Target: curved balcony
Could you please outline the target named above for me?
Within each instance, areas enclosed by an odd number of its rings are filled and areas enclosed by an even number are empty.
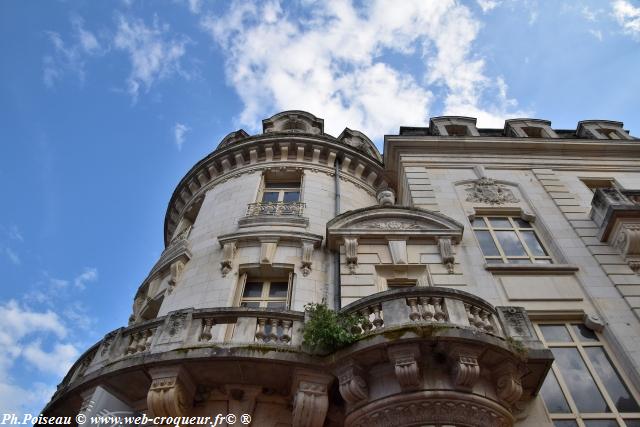
[[[485,301],[468,293],[444,288],[419,287],[381,292],[361,299],[342,309],[347,313],[358,312],[364,316],[359,339],[353,344],[323,357],[308,353],[301,340],[306,315],[302,312],[239,308],[188,309],[173,312],[163,317],[111,332],[84,354],[71,369],[46,409],[45,413],[77,413],[80,402],[69,397],[98,384],[107,384],[130,402],[147,401],[149,411],[157,416],[188,414],[200,391],[234,383],[235,388],[252,387],[260,393],[276,393],[286,406],[294,402],[291,423],[295,426],[309,425],[303,417],[324,418],[330,406],[333,423],[346,426],[437,424],[476,426],[509,426],[513,424],[515,404],[536,394],[553,360],[551,354],[536,338],[525,311],[517,307],[494,307]],[[168,374],[177,390],[175,398],[190,404],[179,411],[164,403],[158,406],[158,399],[168,399],[157,387],[166,387]],[[476,422],[460,424],[445,407],[457,408]],[[413,422],[397,408],[414,405]],[[339,394],[330,386],[337,380]],[[295,406],[306,405],[304,410]]]

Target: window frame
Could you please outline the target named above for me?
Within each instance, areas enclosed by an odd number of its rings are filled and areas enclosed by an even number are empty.
[[[246,272],[240,276],[238,290],[236,301],[236,306],[240,307],[265,309],[264,308],[290,310],[294,274],[290,271],[288,275],[260,278],[259,275],[251,275]],[[270,297],[269,292],[273,283],[287,283],[286,297]],[[253,283],[262,283],[261,297],[245,297],[244,294],[247,284]],[[268,307],[268,302],[284,302],[285,304],[283,308]],[[248,303],[251,302],[259,302],[259,307],[251,307],[243,306],[243,303]]]
[[[259,198],[261,203],[297,203],[301,201],[301,183],[291,182],[270,182],[265,181],[264,185]],[[298,200],[285,202],[284,198],[286,193],[294,193],[295,191],[298,195]],[[277,200],[270,202],[264,201],[264,197],[266,193],[278,193]],[[269,185],[273,185],[273,187],[269,188]]]
[[[496,213],[492,214],[488,213],[485,213],[476,215],[470,220],[471,228],[477,241],[486,263],[491,266],[496,265],[506,265],[510,266],[517,265],[554,265],[555,261],[532,221],[521,217],[523,216]],[[496,235],[496,231],[513,231],[526,254],[527,255],[507,255],[500,241]],[[483,249],[477,231],[488,231],[495,246],[498,251],[499,255],[486,255]],[[535,255],[529,247],[526,241],[523,237],[521,231],[531,231],[546,255]],[[490,218],[508,219],[510,227],[494,227]],[[515,222],[516,218],[526,222],[531,226],[527,228],[521,227]],[[477,226],[473,223],[479,219],[483,219],[485,226]],[[521,260],[530,260],[530,263],[520,263],[508,262],[511,260]],[[539,260],[546,260],[549,262],[535,262]],[[502,262],[489,262],[492,260],[499,260]]]
[[[595,413],[580,412],[573,398],[570,388],[565,381],[560,368],[555,360],[548,375],[554,375],[563,396],[571,412],[567,413],[552,413],[547,409],[541,390],[540,395],[548,415],[552,421],[574,421],[580,427],[586,427],[585,421],[606,420],[615,420],[619,426],[625,426],[624,420],[640,420],[640,412],[619,412],[597,370],[586,352],[585,348],[594,347],[602,348],[612,367],[630,394],[635,399],[636,404],[640,405],[640,392],[636,390],[628,377],[620,367],[619,362],[601,335],[596,331],[591,330],[597,338],[596,342],[580,340],[573,327],[575,325],[584,325],[582,321],[552,320],[544,321],[537,321],[533,323],[536,334],[546,348],[575,348],[580,356],[587,370],[591,376],[597,388],[610,411]],[[547,341],[539,327],[545,325],[563,325],[572,341],[567,342]]]

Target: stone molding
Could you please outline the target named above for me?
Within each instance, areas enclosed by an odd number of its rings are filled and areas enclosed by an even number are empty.
[[[345,427],[398,427],[424,425],[449,425],[461,427],[512,427],[515,419],[504,407],[488,399],[473,394],[442,391],[420,391],[408,394],[401,394],[366,405],[353,412],[346,417]]]
[[[170,367],[153,368],[149,369],[149,374],[152,378],[152,382],[147,395],[147,406],[149,411],[152,416],[182,416],[186,415],[193,405],[193,399],[195,395],[196,387],[188,372],[182,366],[174,366]]]

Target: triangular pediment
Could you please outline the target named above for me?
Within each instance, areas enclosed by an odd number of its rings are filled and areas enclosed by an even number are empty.
[[[397,238],[412,239],[435,239],[443,237],[450,237],[453,242],[458,242],[462,236],[463,225],[452,219],[439,213],[416,208],[396,206],[374,206],[344,213],[331,220],[327,225],[327,239],[331,247],[335,247],[334,243],[345,237]]]

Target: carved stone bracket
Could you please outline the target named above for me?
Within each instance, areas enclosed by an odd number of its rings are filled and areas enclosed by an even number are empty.
[[[294,396],[292,418],[292,423],[293,427],[323,427],[329,405],[328,392],[328,388],[333,380],[332,376],[316,372],[301,368],[297,368],[294,372]]]
[[[335,372],[339,380],[339,389],[342,396],[348,404],[353,405],[358,403],[368,398],[368,389],[366,379],[366,375],[362,367],[350,360],[346,365],[340,368]]]
[[[454,346],[449,351],[449,357],[451,364],[451,374],[452,382],[456,387],[469,390],[473,388],[480,376],[480,366],[478,360],[480,353],[478,349],[466,346]]]
[[[196,388],[188,372],[182,367],[172,366],[174,367],[153,368],[149,370],[152,381],[150,388],[147,395],[147,403],[149,412],[154,416],[182,416],[186,415],[192,406]]]
[[[499,398],[511,405],[521,398],[523,390],[521,380],[523,373],[523,368],[510,361],[504,363],[493,372],[496,379],[496,392]]]
[[[418,362],[420,358],[420,351],[418,345],[398,345],[387,348],[387,352],[390,362],[394,365],[396,377],[400,386],[403,391],[412,390],[418,388],[422,382],[420,368]]]
[[[276,252],[279,239],[275,238],[265,238],[260,240],[261,245],[260,258],[260,264],[271,264]]]
[[[223,245],[221,267],[221,273],[224,278],[232,269],[232,265],[233,259],[235,254],[236,246],[235,242],[228,242]]]
[[[167,290],[168,294],[171,294],[175,288],[176,285],[181,276],[185,266],[183,259],[179,259],[175,261],[170,265],[170,271],[168,283],[168,288]]]
[[[309,240],[302,240],[302,250],[301,269],[305,277],[309,275],[311,271],[312,263],[312,259],[314,247],[314,242]]]
[[[454,274],[454,268],[455,258],[450,237],[444,237],[438,239],[438,246],[443,264],[446,266],[449,274]]]
[[[235,414],[247,414],[253,417],[253,413],[255,409],[257,397],[262,393],[262,387],[258,386],[250,386],[244,385],[240,386],[228,385],[227,390],[230,397],[229,402],[229,412]]]
[[[347,265],[351,274],[355,273],[357,267],[358,261],[358,239],[355,237],[344,237],[345,256]]]

